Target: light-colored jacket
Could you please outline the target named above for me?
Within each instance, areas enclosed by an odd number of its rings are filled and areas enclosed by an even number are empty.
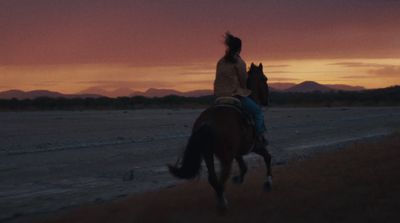
[[[216,75],[214,83],[214,94],[216,97],[237,96],[241,96],[245,97],[250,95],[251,91],[246,88],[247,75],[245,62],[238,56],[236,63],[231,63],[227,61],[223,58],[218,61],[216,71]],[[241,81],[238,79],[241,78]]]

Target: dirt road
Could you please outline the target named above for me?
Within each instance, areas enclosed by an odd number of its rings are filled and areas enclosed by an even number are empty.
[[[178,182],[166,172],[165,163],[173,163],[187,141],[193,122],[202,110],[159,110],[58,112],[0,112],[0,211],[0,220],[15,222],[28,216],[57,211],[62,208],[81,205],[94,202],[99,203],[135,192],[139,192],[173,185]],[[321,151],[325,146],[343,144],[360,139],[377,137],[389,134],[400,127],[400,108],[380,108],[273,108],[265,112],[269,138],[271,145],[270,150],[274,158],[274,163],[285,163],[290,157],[307,155],[316,151]],[[254,165],[261,165],[262,161],[256,157],[249,159]]]
[[[127,198],[98,205],[92,205],[58,213],[54,216],[38,219],[37,223],[102,223],[115,222],[124,223],[139,222],[143,223],[162,222],[178,223],[183,222],[201,223],[205,222],[212,223],[261,222],[283,222],[316,223],[325,222],[368,223],[399,222],[400,192],[400,162],[398,162],[400,154],[400,136],[396,135],[381,139],[373,143],[357,143],[339,151],[327,152],[299,162],[291,162],[287,165],[275,167],[274,186],[272,192],[264,192],[261,187],[265,179],[263,168],[252,169],[242,185],[227,184],[227,195],[229,209],[223,214],[217,212],[215,205],[215,199],[211,188],[206,179],[200,181],[196,180],[170,188],[161,189],[157,191],[131,195]]]

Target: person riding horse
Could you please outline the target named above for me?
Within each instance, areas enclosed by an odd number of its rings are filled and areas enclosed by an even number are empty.
[[[192,179],[199,175],[202,161],[204,160],[208,171],[208,181],[216,193],[217,205],[218,210],[223,211],[227,209],[227,201],[225,197],[226,183],[230,176],[233,163],[236,159],[240,172],[231,179],[236,184],[243,183],[248,169],[243,156],[250,153],[255,153],[263,157],[266,169],[266,180],[262,187],[266,191],[271,191],[272,185],[271,155],[267,149],[267,142],[258,139],[264,139],[263,134],[265,130],[263,113],[259,105],[268,105],[268,89],[267,78],[263,72],[262,65],[256,66],[252,64],[247,75],[246,64],[239,56],[241,49],[241,40],[227,32],[225,42],[227,49],[226,54],[218,63],[214,88],[217,98],[215,103],[204,110],[194,122],[191,134],[182,155],[174,165],[168,165],[168,169],[173,176],[182,179]],[[251,124],[243,111],[234,105],[239,103],[247,111],[254,115],[256,125]],[[220,164],[218,172],[215,167],[214,158],[218,160]]]
[[[214,83],[214,94],[217,98],[222,97],[234,97],[239,99],[244,110],[252,115],[255,122],[255,126],[258,137],[258,142],[265,144],[266,140],[264,134],[266,130],[263,112],[260,106],[251,98],[250,99],[251,90],[247,89],[247,79],[246,64],[240,56],[242,45],[241,39],[229,33],[225,33],[225,39],[226,51],[224,56],[217,62],[216,75]]]

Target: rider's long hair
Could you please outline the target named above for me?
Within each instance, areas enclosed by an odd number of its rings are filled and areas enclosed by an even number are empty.
[[[233,36],[230,32],[226,32],[225,34],[225,38],[224,43],[226,45],[227,49],[225,53],[224,59],[227,61],[232,63],[236,63],[237,61],[237,55],[240,53],[242,44],[240,38]]]

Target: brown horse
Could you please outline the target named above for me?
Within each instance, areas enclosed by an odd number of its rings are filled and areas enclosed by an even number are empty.
[[[181,164],[173,166],[169,165],[170,172],[175,176],[182,179],[190,179],[196,177],[199,173],[203,158],[208,170],[208,181],[216,192],[217,198],[217,207],[223,210],[227,208],[227,202],[224,196],[225,183],[229,178],[233,161],[235,159],[239,166],[240,174],[232,179],[234,183],[242,183],[247,171],[247,166],[243,159],[243,155],[253,152],[262,156],[265,162],[267,170],[267,179],[264,185],[264,189],[268,191],[272,188],[271,161],[271,156],[266,149],[264,144],[257,143],[255,130],[254,126],[249,123],[241,112],[234,108],[229,106],[211,106],[202,113],[195,122],[192,132],[185,150]],[[263,72],[261,62],[258,67],[252,63],[249,71],[247,84],[252,93],[251,98],[261,105],[268,105],[268,90],[267,79]],[[221,167],[219,177],[217,176],[214,165],[214,155],[220,161]]]

